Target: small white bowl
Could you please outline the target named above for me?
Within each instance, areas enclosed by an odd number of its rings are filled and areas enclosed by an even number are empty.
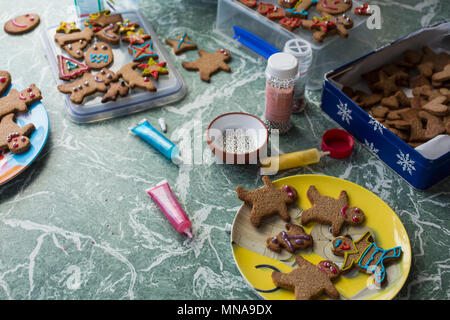
[[[257,164],[260,157],[267,157],[267,145],[269,134],[266,125],[257,117],[248,113],[236,112],[232,112],[220,115],[211,121],[206,131],[206,138],[208,145],[220,163],[233,164]],[[223,143],[223,136],[228,129],[241,129],[245,131],[254,144],[254,149],[241,153],[232,152],[224,150]]]

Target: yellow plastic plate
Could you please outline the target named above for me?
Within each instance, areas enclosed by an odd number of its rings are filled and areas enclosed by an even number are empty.
[[[399,260],[386,265],[387,281],[382,287],[375,285],[374,276],[360,272],[356,269],[338,278],[334,283],[341,295],[341,299],[393,299],[402,287],[407,279],[411,264],[411,250],[409,238],[403,224],[393,210],[382,200],[372,192],[354,183],[338,178],[321,175],[298,175],[280,179],[273,182],[276,186],[290,185],[297,189],[299,197],[296,204],[297,208],[290,211],[293,222],[299,223],[300,211],[312,207],[305,193],[311,185],[315,185],[320,193],[336,198],[342,190],[346,191],[349,198],[350,206],[356,206],[362,209],[366,216],[366,222],[360,227],[346,227],[341,231],[341,235],[350,234],[354,240],[368,230],[372,230],[377,246],[384,249],[388,249],[398,246],[402,247],[402,255]],[[290,272],[295,266],[295,255],[301,255],[306,259],[315,264],[322,260],[327,259],[334,260],[339,266],[343,258],[332,255],[330,249],[332,237],[327,226],[311,223],[304,227],[305,231],[313,236],[314,247],[307,251],[298,251],[294,256],[285,251],[280,255],[265,248],[265,239],[279,233],[285,224],[278,216],[267,219],[260,228],[255,228],[247,222],[250,208],[244,204],[239,210],[234,220],[231,234],[233,255],[238,268],[251,287],[255,289],[258,294],[265,299],[275,300],[279,299],[286,300],[294,299],[294,292],[283,289],[276,289],[271,279],[271,273],[275,268],[283,272]]]

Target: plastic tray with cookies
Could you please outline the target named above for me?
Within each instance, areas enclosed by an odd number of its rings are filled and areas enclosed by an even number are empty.
[[[133,54],[128,47],[130,43],[123,40],[128,34],[115,30],[118,26],[114,24],[110,30],[105,30],[103,39],[96,31],[94,37],[87,33],[84,21],[90,17],[85,17],[77,21],[75,27],[81,31],[59,33],[67,37],[78,32],[86,32],[87,46],[82,40],[65,44],[64,51],[55,39],[55,35],[61,26],[54,26],[46,27],[40,35],[53,71],[59,90],[68,94],[60,93],[64,99],[70,119],[78,123],[90,123],[118,117],[175,102],[183,98],[187,91],[182,78],[170,60],[169,56],[150,24],[136,11],[127,11],[125,12],[108,12],[106,16],[120,14],[124,22],[137,24],[136,32],[142,29],[142,34],[151,36],[144,40],[151,42],[150,47],[144,45],[136,49],[146,55],[148,49],[155,53],[153,61],[158,68],[161,62],[164,67],[156,78],[149,75],[145,79],[148,90],[132,85],[125,78],[134,70],[121,68],[133,62]],[[112,95],[105,98],[105,86],[96,88],[87,96],[81,98],[69,93],[74,87],[79,87],[83,92],[87,90],[84,86],[91,88],[90,84],[96,84],[97,80],[102,81],[106,84],[106,88],[116,87]],[[57,56],[64,56],[64,70],[75,76],[67,80],[60,80],[60,70],[61,62]],[[116,44],[108,39],[108,34],[114,38],[114,31],[122,39]],[[88,62],[84,60],[84,55],[90,55],[97,58]],[[113,59],[112,63],[108,60],[107,70],[100,68],[107,59]],[[139,60],[139,64],[149,64],[149,58]],[[88,65],[91,69],[84,73],[84,65]],[[84,75],[77,78],[77,70]],[[95,50],[100,50],[97,57]],[[137,72],[142,73],[140,69],[136,68]],[[65,25],[66,29],[73,26]],[[114,73],[110,76],[108,70]],[[129,92],[123,91],[129,87]],[[93,67],[92,62],[98,65]],[[117,84],[122,83],[123,88]]]
[[[450,106],[449,73],[450,63],[450,23],[446,22],[425,28],[415,32],[326,74],[322,96],[322,110],[356,138],[374,154],[415,188],[423,190],[429,188],[450,175]]]
[[[349,36],[345,39],[336,34],[327,36],[320,42],[314,40],[314,32],[299,26],[290,31],[281,25],[282,19],[268,18],[269,12],[264,14],[260,13],[268,10],[261,7],[258,13],[259,6],[268,6],[277,7],[277,11],[282,12],[283,17],[287,15],[287,9],[279,5],[279,0],[246,1],[234,0],[218,0],[217,16],[214,28],[215,32],[230,38],[236,37],[233,27],[237,26],[250,32],[263,39],[282,52],[286,41],[297,38],[303,39],[309,43],[313,51],[313,58],[306,85],[309,90],[321,90],[323,77],[326,72],[375,49],[375,43],[372,32],[366,27],[367,16],[363,16],[354,14],[354,9],[361,6],[363,2],[353,1],[349,2],[350,8],[343,13],[333,15],[330,19],[337,17],[341,18],[345,13],[345,19],[350,19],[353,26],[346,30]],[[316,19],[323,18],[316,8],[322,1],[304,0],[306,1],[290,1],[294,4],[307,5],[307,19],[311,23]],[[250,7],[244,4],[245,3],[255,6]],[[340,0],[343,4],[346,0]]]

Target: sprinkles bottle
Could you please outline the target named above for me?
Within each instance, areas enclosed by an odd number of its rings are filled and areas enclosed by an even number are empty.
[[[264,121],[268,127],[269,131],[276,129],[278,129],[280,134],[284,134],[290,130],[292,126],[291,117],[293,102],[294,87],[297,79],[298,63],[297,59],[291,54],[283,52],[278,52],[269,57],[265,74],[266,74],[265,112],[264,117]]]

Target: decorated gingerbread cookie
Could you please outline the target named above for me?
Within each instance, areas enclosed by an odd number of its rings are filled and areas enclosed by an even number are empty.
[[[133,62],[124,65],[117,73],[118,76],[122,77],[129,86],[131,88],[137,87],[148,91],[153,92],[157,91],[156,87],[150,79],[149,77],[141,75],[136,69],[140,63],[136,62]]]
[[[338,236],[344,224],[347,223],[353,225],[358,225],[363,223],[365,219],[365,216],[362,210],[356,207],[349,207],[348,197],[346,191],[341,191],[338,199],[323,195],[319,193],[315,186],[310,186],[307,192],[307,196],[312,205],[312,207],[303,211],[301,217],[301,224],[304,225],[314,221],[323,224],[330,225],[334,236]]]
[[[82,78],[71,83],[67,84],[62,84],[57,87],[60,92],[70,94],[70,99],[73,103],[77,104],[81,104],[86,96],[92,95],[97,92],[107,92],[107,85],[117,79],[116,75],[110,69],[104,68],[95,75],[88,73],[84,73]]]
[[[173,37],[169,37],[165,40],[166,44],[170,45],[173,49],[174,54],[178,55],[184,52],[189,50],[193,50],[197,49],[197,45],[194,43],[192,41],[186,33],[183,34],[178,36]]]
[[[97,42],[90,46],[84,55],[85,57],[85,61],[87,66],[92,69],[97,70],[104,68],[112,64],[114,59],[113,52],[111,48],[107,43],[103,42]]]
[[[256,6],[257,2],[256,0],[237,0],[241,3],[248,7],[252,8]]]
[[[4,26],[4,31],[10,34],[16,35],[17,34],[23,34],[31,31],[36,28],[40,21],[39,14],[27,14],[15,17],[7,21]]]
[[[88,18],[89,19],[86,19],[84,23],[87,28],[93,29],[97,32],[98,31],[102,28],[111,24],[115,24],[123,21],[121,14],[111,14],[110,10],[103,10],[98,12],[90,14]]]
[[[318,0],[316,7],[318,11],[322,13],[334,15],[341,14],[351,9],[352,7],[352,0]]]
[[[291,18],[293,17],[302,19],[306,19],[307,18],[309,13],[308,11],[310,7],[317,3],[318,0],[300,0],[295,2],[295,4],[286,9],[285,8],[285,12],[286,16]],[[289,3],[291,2],[290,0]]]
[[[13,88],[9,91],[8,95],[0,98],[0,118],[10,113],[23,112],[28,112],[28,107],[32,105],[33,103],[42,100],[41,92],[33,83],[29,87],[21,91],[20,92]]]
[[[77,26],[75,22],[62,22],[64,21],[60,22],[60,25],[56,30],[57,33],[61,33],[68,34],[73,32],[77,32],[81,31]]]
[[[8,71],[0,70],[0,96],[4,94],[8,89],[11,83],[11,76],[9,72]]]
[[[132,22],[128,19],[126,19],[122,22],[117,22],[116,24],[119,28],[119,32],[120,34],[124,34],[129,31],[135,32],[139,27],[139,24],[135,23],[137,22]]]
[[[14,122],[15,116],[13,112],[3,117],[0,122],[0,150],[8,150],[15,154],[19,154],[24,152],[28,150],[31,145],[29,137],[30,135],[35,129],[34,125],[31,123],[23,127],[21,127]]]
[[[344,256],[344,262],[341,268],[341,273],[347,273],[354,267],[365,273],[374,274],[377,285],[382,285],[386,279],[386,272],[385,263],[399,259],[402,251],[400,247],[395,247],[387,250],[380,248],[376,245],[373,237],[370,231],[367,231],[362,237],[355,241],[347,237],[338,237],[332,240],[332,249],[333,253],[339,256]]]
[[[282,288],[295,291],[295,300],[309,300],[318,298],[324,294],[324,293],[334,299],[339,299],[340,295],[336,288],[335,288],[331,280],[338,278],[340,274],[339,267],[334,263],[328,260],[321,261],[317,266],[300,256],[296,256],[296,261],[299,266],[298,268],[294,268],[290,273],[284,273],[276,271],[272,272],[272,280],[275,285]]]
[[[192,62],[182,62],[182,65],[185,69],[195,71],[199,71],[201,80],[206,82],[210,82],[210,76],[216,73],[221,70],[228,72],[231,72],[231,68],[226,63],[231,59],[231,55],[229,50],[224,49],[220,49],[212,53],[202,50],[198,50],[199,58]]]
[[[111,83],[109,88],[105,95],[103,97],[101,101],[103,103],[105,103],[109,101],[114,101],[116,100],[118,96],[123,97],[127,96],[129,92],[129,88],[124,81],[119,81],[121,82],[115,82]]]
[[[128,51],[132,56],[132,58],[134,62],[141,61],[145,61],[151,58],[156,59],[158,59],[158,55],[153,49],[153,43],[150,39],[149,41],[147,41],[142,44],[133,43],[128,45]]]
[[[55,36],[55,40],[60,46],[64,50],[72,57],[76,59],[82,59],[84,55],[83,51],[92,40],[94,36],[94,32],[88,28],[86,28],[81,31],[77,32],[73,32],[68,34],[63,34],[57,33]]]
[[[101,40],[113,44],[117,45],[120,41],[120,37],[118,33],[119,27],[118,25],[114,24],[111,23],[95,33],[96,37]]]
[[[126,36],[122,37],[122,40],[125,42],[132,44],[142,44],[144,43],[151,38],[150,35],[144,34],[144,30],[142,28],[136,31],[128,31],[126,32]]]
[[[142,70],[143,68],[142,75],[146,76],[150,76],[154,78],[156,80],[158,80],[160,74],[164,75],[169,73],[168,69],[166,67],[165,69],[166,63],[167,62],[161,62],[157,63],[153,58],[150,58],[148,62],[143,64],[139,64],[138,67]]]
[[[313,240],[311,236],[307,234],[301,226],[289,223],[285,226],[287,231],[281,231],[278,235],[271,237],[267,238],[266,243],[267,248],[279,253],[283,248],[291,253],[297,252],[295,251],[299,250],[303,250],[308,248],[312,246]]]
[[[291,221],[288,212],[287,204],[293,204],[297,199],[297,192],[292,186],[284,186],[280,188],[275,187],[268,176],[263,176],[262,178],[264,186],[255,190],[247,190],[240,186],[236,188],[238,198],[243,201],[252,208],[250,215],[250,221],[254,227],[258,227],[260,226],[262,219],[278,214],[281,218],[287,222]]]
[[[82,63],[68,57],[62,55],[58,55],[57,58],[58,62],[58,66],[59,78],[63,80],[68,80],[79,77],[80,76],[85,72],[89,70],[88,66]]]

